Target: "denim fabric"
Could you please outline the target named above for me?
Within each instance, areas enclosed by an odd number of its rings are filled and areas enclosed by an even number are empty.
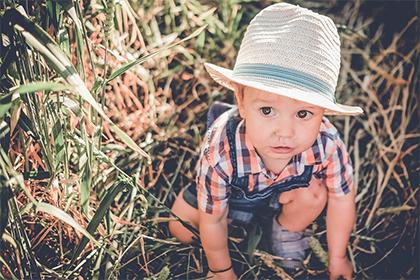
[[[229,204],[229,212],[228,217],[234,221],[243,224],[247,224],[251,223],[257,211],[263,211],[268,210],[275,211],[281,209],[278,200],[280,193],[301,187],[307,187],[312,177],[312,172],[313,166],[305,166],[304,172],[299,176],[293,177],[283,182],[275,184],[261,191],[248,191],[249,180],[248,176],[242,177],[238,177],[237,160],[235,140],[236,129],[240,121],[239,116],[233,116],[227,123],[226,129],[228,141],[230,148],[230,157],[232,160],[232,167],[233,171],[231,181],[229,186],[230,192],[228,204]],[[215,102],[209,110],[207,121],[207,127],[209,128],[215,119],[227,110],[235,110],[234,106],[225,103]],[[197,194],[196,185],[192,184],[184,190],[183,199],[193,207],[197,208]]]
[[[209,129],[213,122],[222,114],[227,111],[231,109],[236,109],[236,106],[231,104],[226,103],[217,101],[215,101],[210,107],[208,112],[207,115],[207,121],[206,125],[207,129]]]

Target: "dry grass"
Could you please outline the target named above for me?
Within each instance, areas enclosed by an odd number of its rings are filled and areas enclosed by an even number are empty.
[[[93,235],[104,245],[99,247],[90,242],[70,268],[66,266],[84,235],[55,217],[32,209],[28,195],[15,187],[15,201],[42,277],[76,278],[77,273],[89,277],[128,279],[197,279],[206,275],[206,263],[203,251],[198,243],[185,247],[169,236],[166,224],[170,215],[169,209],[178,191],[192,182],[204,126],[206,110],[213,100],[233,101],[231,94],[211,81],[201,64],[208,60],[228,67],[232,66],[245,25],[260,8],[271,2],[244,4],[226,4],[218,10],[213,10],[213,3],[158,1],[146,1],[141,5],[132,2],[132,7],[115,5],[116,26],[110,25],[111,7],[102,11],[99,4],[92,1],[92,11],[87,14],[92,60],[86,47],[83,66],[87,88],[94,89],[95,81],[102,79],[129,61],[154,51],[175,40],[177,35],[184,37],[201,26],[208,25],[204,35],[165,51],[144,63],[135,66],[97,91],[97,100],[104,102],[108,116],[143,148],[153,158],[149,164],[125,148],[124,144],[112,133],[109,124],[75,114],[69,114],[69,132],[79,136],[79,127],[86,127],[87,138],[95,139],[96,128],[100,123],[103,130],[100,147],[103,154],[94,154],[88,214],[82,212],[80,200],[82,174],[74,160],[76,145],[69,145],[69,175],[58,169],[58,174],[42,180],[26,180],[25,187],[32,196],[66,211],[86,229],[101,201],[116,182],[125,183],[125,190],[116,195]],[[358,279],[373,278],[412,278],[418,276],[418,147],[418,66],[419,43],[413,39],[419,24],[418,18],[405,18],[404,27],[391,35],[384,32],[379,20],[365,15],[366,2],[349,3],[333,2],[326,4],[311,1],[300,4],[328,13],[328,4],[335,5],[330,10],[341,25],[343,59],[337,95],[339,101],[362,106],[367,114],[356,118],[333,118],[352,156],[357,190],[357,220],[348,249]],[[245,253],[257,235],[238,230],[230,243],[235,267],[243,279],[306,277],[302,275],[287,275],[276,263],[276,257],[257,249],[252,256]],[[19,126],[11,137],[10,160],[18,173],[48,169],[41,145]],[[14,244],[16,230],[9,226],[2,244],[2,275],[25,276],[25,264],[18,244]],[[315,226],[314,251],[306,261],[308,278],[325,278],[325,219],[319,218]],[[72,61],[76,64],[80,56],[76,51],[78,46],[73,42]],[[384,37],[390,37],[390,43],[386,43]],[[377,25],[375,32],[368,28]]]

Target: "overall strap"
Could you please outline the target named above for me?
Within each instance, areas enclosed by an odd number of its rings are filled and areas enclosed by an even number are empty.
[[[240,118],[236,116],[232,116],[228,121],[226,127],[226,131],[230,150],[229,152],[233,171],[231,184],[243,188],[248,188],[249,179],[248,176],[238,178],[237,158],[235,138],[236,138],[236,130],[241,120]]]
[[[227,103],[223,102],[215,101],[210,107],[208,111],[207,116],[206,128],[209,129],[213,123],[218,117],[224,113],[229,110],[236,111],[237,106]]]
[[[246,177],[238,178],[237,171],[237,162],[235,138],[236,132],[238,125],[241,120],[238,114],[238,110],[236,105],[229,104],[224,102],[215,101],[210,107],[207,116],[207,129],[209,129],[215,120],[221,115],[227,111],[228,117],[228,121],[226,125],[226,132],[230,151],[230,155],[233,172],[231,184],[238,186],[242,188],[247,188],[249,179],[246,175]]]

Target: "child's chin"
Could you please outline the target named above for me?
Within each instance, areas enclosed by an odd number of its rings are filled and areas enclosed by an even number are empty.
[[[293,154],[285,154],[279,155],[275,154],[277,155],[272,156],[276,159],[288,160],[291,159],[293,156]]]
[[[277,153],[273,154],[273,153],[269,156],[274,160],[289,160],[295,155],[291,153],[289,154],[279,154]]]

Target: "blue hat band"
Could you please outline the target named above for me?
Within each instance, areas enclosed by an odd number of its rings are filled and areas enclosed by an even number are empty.
[[[301,87],[303,87],[307,89],[321,94],[335,103],[335,98],[334,93],[331,89],[326,83],[321,80],[307,74],[292,69],[279,66],[275,65],[261,64],[246,63],[244,64],[236,65],[234,69],[234,76],[239,78],[244,77],[253,77],[264,78],[277,81],[284,82]]]

